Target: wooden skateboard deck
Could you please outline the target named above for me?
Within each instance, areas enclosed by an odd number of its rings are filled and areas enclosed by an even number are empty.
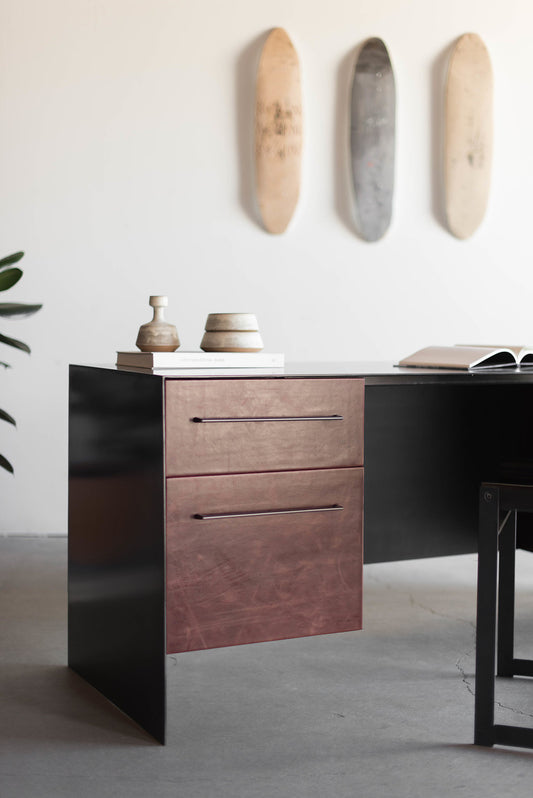
[[[256,192],[261,215],[266,231],[276,234],[283,233],[289,224],[297,204],[300,190],[302,142],[302,102],[299,60],[291,40],[283,28],[275,28],[269,35],[263,48],[258,69],[256,89],[255,138]]]
[[[445,136],[444,159],[445,203],[448,227],[451,233],[461,239],[468,238],[477,228],[484,217],[489,195],[492,152],[492,115],[493,77],[489,54],[481,38],[477,34],[469,33],[460,37],[453,49],[448,70],[445,105]]]
[[[359,234],[367,241],[377,241],[384,235],[391,222],[394,183],[395,139],[395,82],[391,62],[385,45],[380,38],[371,38],[364,43],[356,62],[352,86],[351,105],[351,162],[356,208],[356,219]]]

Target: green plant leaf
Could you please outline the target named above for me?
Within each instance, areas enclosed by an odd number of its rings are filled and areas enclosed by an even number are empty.
[[[0,342],[26,352],[30,354],[31,351],[28,345],[16,339],[10,338],[0,333]]]
[[[24,255],[24,252],[18,252],[11,255],[7,256],[0,260],[0,269],[8,265],[11,265],[21,260]]]
[[[0,361],[0,366],[2,366],[7,369],[7,368],[11,368],[10,364],[9,364],[5,362]]]
[[[1,455],[0,456],[0,467],[4,468],[6,470],[11,473],[14,473],[14,470],[11,464],[6,458]]]
[[[0,291],[6,290],[10,288],[18,282],[22,276],[23,273],[21,269],[17,268],[12,268],[0,273]]]
[[[4,420],[16,426],[16,422],[14,418],[4,410],[0,409],[0,419]]]
[[[0,303],[0,316],[7,317],[17,316],[21,317],[30,315],[36,312],[42,308],[42,304],[9,303]]]

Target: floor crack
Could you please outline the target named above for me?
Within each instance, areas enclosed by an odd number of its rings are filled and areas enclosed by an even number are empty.
[[[416,606],[423,610],[428,612],[433,615],[458,622],[465,623],[472,627],[475,631],[476,626],[474,621],[452,615],[438,611],[427,605],[425,605],[416,599],[412,593],[408,592],[409,601],[412,606]]]
[[[475,650],[476,622],[468,619],[459,617],[443,612],[438,611],[416,599],[413,593],[405,589],[400,591],[408,597],[409,602],[411,606],[416,607],[434,616],[457,622],[466,623],[472,628],[474,644],[469,650],[461,654],[456,661],[455,666],[461,676],[462,682],[471,696],[475,697],[475,674],[467,673],[463,663],[470,658],[475,658]],[[519,716],[533,718],[533,713],[527,712],[505,704],[496,700],[494,705],[503,710],[507,710]],[[393,589],[391,583],[387,582],[372,574],[365,577],[374,582],[384,586],[388,590]]]
[[[503,709],[508,710],[514,713],[514,714],[530,718],[533,718],[533,714],[515,708],[504,704],[498,701],[495,701],[495,705]]]
[[[467,673],[463,665],[463,661],[475,654],[475,644],[474,647],[469,650],[463,654],[459,657],[456,663],[456,667],[461,675],[462,681],[466,688],[469,693],[473,696],[475,696],[475,691],[471,684],[472,675]]]

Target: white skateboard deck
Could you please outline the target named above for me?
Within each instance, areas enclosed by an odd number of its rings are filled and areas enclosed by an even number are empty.
[[[458,40],[451,55],[447,79],[445,107],[445,140],[444,163],[445,199],[447,221],[450,232],[458,238],[465,239],[472,235],[480,224],[485,214],[489,196],[493,138],[492,108],[493,102],[493,77],[489,54],[481,38],[477,34],[467,33]]]
[[[269,35],[263,49],[258,69],[256,89],[255,140],[256,188],[260,212],[266,231],[275,234],[284,233],[294,213],[300,193],[302,143],[302,102],[299,59],[290,38],[282,28],[276,28]]]

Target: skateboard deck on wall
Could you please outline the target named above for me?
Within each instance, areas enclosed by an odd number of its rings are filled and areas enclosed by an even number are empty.
[[[278,234],[285,231],[292,217],[297,204],[300,190],[302,142],[302,104],[299,60],[291,40],[283,28],[275,28],[270,33],[263,48],[258,69],[256,88],[255,139],[256,189],[259,208],[264,225],[268,232]]]
[[[394,184],[396,92],[393,70],[385,44],[378,38],[370,38],[363,44],[356,62],[352,86],[351,103],[351,163],[355,200],[357,229],[362,238],[368,241],[377,241],[384,235],[391,222]]]
[[[472,235],[483,219],[489,196],[493,133],[492,126],[493,75],[488,51],[480,37],[472,32],[459,37],[451,55],[446,85],[445,114],[444,176],[446,217],[450,232],[458,238],[465,239]]]

